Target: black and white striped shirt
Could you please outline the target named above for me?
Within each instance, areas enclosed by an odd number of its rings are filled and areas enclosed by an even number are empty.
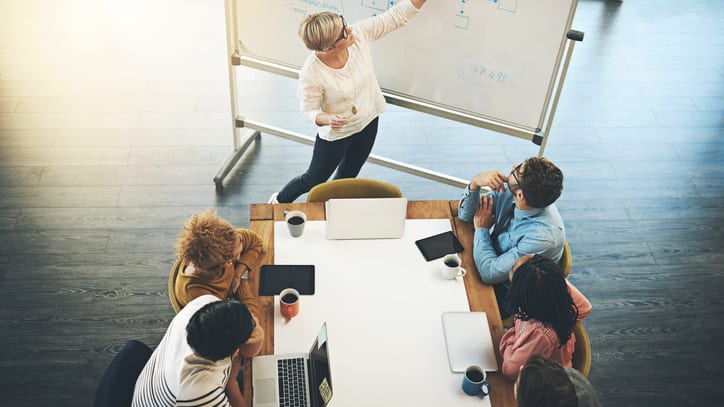
[[[230,406],[225,393],[225,386],[228,381],[231,367],[231,357],[215,362],[210,361],[195,354],[186,341],[186,327],[192,315],[206,304],[221,300],[213,295],[204,295],[188,303],[172,320],[162,340],[141,373],[136,383],[132,405],[134,407],[179,406],[189,407],[198,406]]]

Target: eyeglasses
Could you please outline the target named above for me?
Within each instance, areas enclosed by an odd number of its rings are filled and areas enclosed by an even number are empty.
[[[322,51],[328,51],[334,48],[337,42],[344,40],[348,38],[347,28],[347,24],[345,18],[340,14],[339,16],[342,22],[342,30],[340,35],[334,43],[331,48],[325,49]]]
[[[511,191],[518,190],[516,189],[521,189],[520,184],[519,178],[518,178],[517,174],[522,166],[524,164],[522,163],[521,163],[514,168],[513,169],[509,175],[510,179],[511,177],[515,180],[515,184],[511,185],[509,180],[508,185]]]
[[[342,15],[339,15],[342,21],[342,30],[339,40],[347,39],[348,38],[347,31],[347,25],[346,21]]]

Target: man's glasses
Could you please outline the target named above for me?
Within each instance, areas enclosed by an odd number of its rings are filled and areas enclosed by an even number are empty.
[[[522,163],[521,163],[514,168],[513,169],[509,175],[509,179],[511,177],[515,180],[515,184],[511,185],[509,181],[508,180],[508,185],[511,191],[518,190],[516,189],[521,189],[520,184],[519,178],[518,178],[517,174],[522,166],[524,164]]]

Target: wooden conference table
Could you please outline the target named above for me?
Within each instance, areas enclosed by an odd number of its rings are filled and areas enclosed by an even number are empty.
[[[474,229],[472,224],[461,222],[457,217],[458,201],[408,201],[407,219],[449,219],[452,230],[466,250],[461,254],[463,265],[468,271],[467,275],[463,278],[470,311],[486,311],[499,366],[501,366],[501,357],[498,351],[498,346],[503,333],[502,323],[494,293],[493,287],[482,282],[472,256],[472,250]],[[267,252],[263,260],[264,264],[274,264],[274,221],[284,221],[284,211],[295,209],[305,211],[308,221],[325,220],[324,203],[293,203],[291,204],[252,204],[250,210],[250,229],[258,233],[265,243]],[[494,407],[514,406],[513,383],[504,379],[500,372],[487,374],[491,386],[490,403]],[[262,348],[261,354],[274,354],[274,296],[258,297],[261,308],[260,323],[266,334],[265,342]],[[244,371],[244,395],[251,403],[251,364],[247,359]],[[258,292],[258,275],[254,274],[251,279],[254,290]]]

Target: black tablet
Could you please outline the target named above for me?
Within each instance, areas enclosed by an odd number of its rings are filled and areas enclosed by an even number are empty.
[[[452,231],[448,231],[415,241],[415,243],[426,260],[429,261],[440,258],[448,254],[463,252],[463,247]]]
[[[276,264],[274,265],[262,265],[260,272],[259,295],[264,296],[278,295],[284,288],[295,288],[302,295],[310,295],[314,294],[315,286],[315,265],[282,265]]]

